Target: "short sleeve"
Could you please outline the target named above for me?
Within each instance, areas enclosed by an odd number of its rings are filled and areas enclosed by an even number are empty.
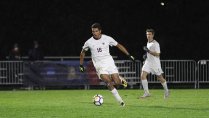
[[[160,53],[160,47],[159,43],[156,43],[155,46],[155,51],[158,53]]]
[[[89,47],[88,42],[85,42],[82,48],[83,50],[88,51]]]
[[[110,40],[109,45],[111,46],[115,46],[119,43],[112,38],[113,37],[109,37],[109,42]]]

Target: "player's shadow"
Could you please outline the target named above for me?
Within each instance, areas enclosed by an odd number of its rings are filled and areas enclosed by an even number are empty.
[[[184,109],[190,110],[203,111],[209,111],[209,108],[194,108],[180,107],[173,107],[159,106],[142,106],[138,105],[140,106],[134,105],[128,105],[126,106],[134,107],[147,108],[153,108],[157,109],[155,108],[162,109],[169,109],[173,110],[173,109],[186,110]]]
[[[188,110],[203,111],[209,111],[209,108],[194,108],[180,107],[174,107],[160,106],[146,106],[134,105],[126,104],[126,107],[132,107],[143,108],[147,108],[162,109],[168,109],[175,110],[173,109],[183,110],[187,109]],[[116,104],[108,103],[107,102],[103,104],[106,106],[112,106]],[[82,102],[80,103],[89,104],[93,104],[93,102]]]
[[[103,104],[103,105],[108,106],[114,106],[115,104],[110,103],[106,102],[104,103]],[[79,103],[86,104],[93,104],[93,100],[92,102],[81,102]]]

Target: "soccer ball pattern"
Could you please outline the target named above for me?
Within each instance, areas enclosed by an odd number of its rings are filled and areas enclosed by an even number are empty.
[[[93,98],[93,103],[97,106],[101,106],[103,103],[103,96],[99,94],[96,94]]]

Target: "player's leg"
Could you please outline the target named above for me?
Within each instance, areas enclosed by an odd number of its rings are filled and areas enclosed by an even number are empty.
[[[122,85],[125,82],[121,80],[118,73],[113,73],[113,74],[111,74],[111,77],[112,79],[116,85]],[[121,97],[121,99],[122,101],[119,101],[121,106],[125,106],[125,104]],[[116,94],[116,95],[120,96],[118,92],[116,92],[112,94]],[[126,86],[127,86],[127,83],[126,83]],[[125,81],[126,82],[126,81]]]
[[[119,78],[119,77],[118,73],[114,73],[116,74],[111,74],[111,78],[115,84],[116,85],[121,85],[122,82],[121,81]]]
[[[112,82],[108,74],[101,74],[100,76],[101,80],[105,82],[109,90],[111,91],[116,87],[114,87]]]
[[[125,79],[123,77],[119,76],[118,68],[117,68],[113,59],[111,58],[109,59],[108,60],[106,66],[108,67],[107,70],[111,75],[111,77],[117,86],[118,85],[123,85],[125,89],[127,87],[127,83]]]
[[[115,74],[111,74],[111,77],[112,79],[116,85],[123,85],[125,89],[127,87],[127,83],[125,79],[125,77],[124,79],[121,75],[120,77],[118,73],[113,73]]]
[[[169,89],[168,91],[167,83],[162,74],[158,75],[157,74],[157,78],[161,83],[165,91],[164,94],[164,98],[170,97],[169,96]]]
[[[102,80],[106,83],[108,88],[111,92],[117,101],[123,106],[125,106],[125,105],[117,90],[113,85],[112,81],[109,75],[105,74],[101,74],[100,76]]]
[[[142,71],[141,75],[140,79],[141,78],[142,85],[144,90],[144,95],[141,96],[141,98],[145,98],[150,96],[149,89],[148,88],[148,84],[147,77],[148,73],[146,71]]]
[[[127,83],[127,82],[124,77],[120,76],[119,75],[119,79],[121,80],[121,86],[122,84],[124,88],[126,88],[128,84]]]
[[[125,105],[117,90],[113,85],[114,84],[112,79],[109,75],[113,74],[114,73],[118,73],[117,67],[115,65],[113,58],[110,58],[103,60],[101,64],[100,62],[100,67],[102,67],[97,69],[98,71],[98,73],[102,74],[100,75],[101,79],[107,83],[107,86],[114,96],[119,103],[123,106],[125,106]]]

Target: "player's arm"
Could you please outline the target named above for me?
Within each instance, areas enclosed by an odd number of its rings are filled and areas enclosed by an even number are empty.
[[[129,53],[126,48],[122,45],[118,43],[116,46],[116,47],[129,57],[132,61],[135,61],[135,58],[129,54]]]
[[[161,54],[153,51],[149,51],[150,54],[154,56],[159,57],[160,55]]]
[[[117,48],[125,54],[128,55],[130,55],[126,48],[122,45],[118,43],[116,46]]]
[[[85,72],[83,71],[85,70],[83,64],[85,55],[85,51],[86,52],[83,48],[80,54],[80,66],[79,67],[81,72]]]
[[[150,50],[145,46],[142,48],[147,52],[154,56],[159,57],[160,55],[160,53],[153,51]]]

